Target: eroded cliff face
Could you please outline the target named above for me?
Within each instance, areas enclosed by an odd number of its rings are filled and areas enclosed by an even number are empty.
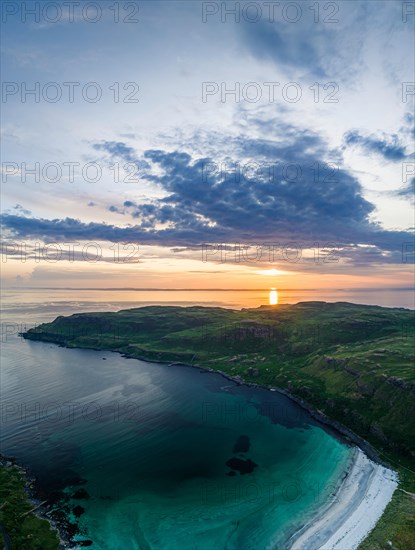
[[[323,387],[316,392],[306,387],[297,387],[291,383],[291,391],[300,394],[313,403],[329,416],[342,422],[363,437],[368,439],[381,448],[390,448],[409,456],[415,457],[415,426],[408,420],[415,417],[415,383],[396,376],[390,376],[389,372],[395,368],[404,370],[406,364],[409,368],[413,358],[406,350],[399,353],[380,348],[366,351],[364,360],[361,354],[340,357],[324,356],[309,363],[304,370],[323,382]]]

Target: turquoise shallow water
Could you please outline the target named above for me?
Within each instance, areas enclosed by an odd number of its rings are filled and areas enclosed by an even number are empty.
[[[115,353],[64,349],[52,345],[9,337],[3,348],[2,369],[2,452],[15,456],[30,467],[38,479],[42,495],[48,496],[63,490],[69,498],[69,507],[81,533],[77,538],[92,540],[92,549],[240,549],[285,548],[289,537],[317,507],[325,503],[346,470],[353,451],[327,431],[294,403],[278,393],[237,385],[216,374],[200,373],[197,369],[167,366],[126,359]],[[77,498],[81,487],[90,498]]]

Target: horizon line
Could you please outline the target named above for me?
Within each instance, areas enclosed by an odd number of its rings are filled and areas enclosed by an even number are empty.
[[[7,287],[2,290],[60,290],[83,291],[157,291],[176,292],[180,291],[193,292],[208,291],[215,292],[222,291],[227,292],[231,291],[236,292],[267,292],[271,290],[277,290],[277,292],[283,292],[308,291],[319,292],[342,291],[384,291],[388,290],[401,291],[414,291],[415,287],[383,287],[375,288],[371,287],[341,288],[324,289],[312,288],[277,288],[273,287],[261,288],[157,288],[145,287],[141,288],[131,287],[104,287],[100,288],[92,287]]]

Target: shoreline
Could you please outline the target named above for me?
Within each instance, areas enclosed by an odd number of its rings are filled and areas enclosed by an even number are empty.
[[[14,470],[18,471],[25,483],[24,489],[27,500],[33,507],[30,513],[39,518],[48,522],[51,528],[57,535],[59,541],[58,550],[77,550],[78,546],[74,546],[75,543],[66,527],[64,522],[59,522],[48,516],[50,509],[48,502],[41,502],[36,495],[36,488],[37,480],[28,467],[24,466],[14,457],[8,456],[0,453],[0,467],[9,470]]]
[[[171,367],[180,366],[198,369],[201,374],[215,373],[236,384],[280,393],[297,404],[328,429],[345,444],[356,446],[356,456],[346,477],[340,484],[335,494],[335,501],[327,503],[318,508],[314,517],[294,534],[287,542],[289,550],[345,550],[356,550],[361,542],[366,538],[376,525],[399,484],[398,474],[383,462],[371,444],[339,422],[332,419],[299,397],[284,389],[245,381],[239,375],[233,376],[222,371],[199,365],[177,361],[164,361],[138,357],[119,351],[101,348],[79,348],[45,340],[29,338],[33,340],[50,343],[69,349],[86,349],[103,352],[117,353],[127,359],[136,359],[149,363],[156,363]],[[64,535],[63,548],[77,548],[75,541],[66,539],[63,525],[59,535]],[[59,527],[52,522],[52,526],[59,531]],[[51,520],[43,515],[43,519]]]
[[[336,493],[333,501],[322,507],[314,517],[294,534],[288,542],[290,550],[308,550],[312,548],[323,550],[356,550],[361,542],[366,538],[376,525],[398,486],[399,481],[397,473],[392,470],[374,462],[365,455],[362,450],[357,449],[351,469]]]

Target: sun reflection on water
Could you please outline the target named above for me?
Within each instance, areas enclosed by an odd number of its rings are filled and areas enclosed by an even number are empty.
[[[278,293],[276,289],[274,288],[273,287],[270,291],[269,298],[269,304],[272,305],[277,305],[278,303]]]

